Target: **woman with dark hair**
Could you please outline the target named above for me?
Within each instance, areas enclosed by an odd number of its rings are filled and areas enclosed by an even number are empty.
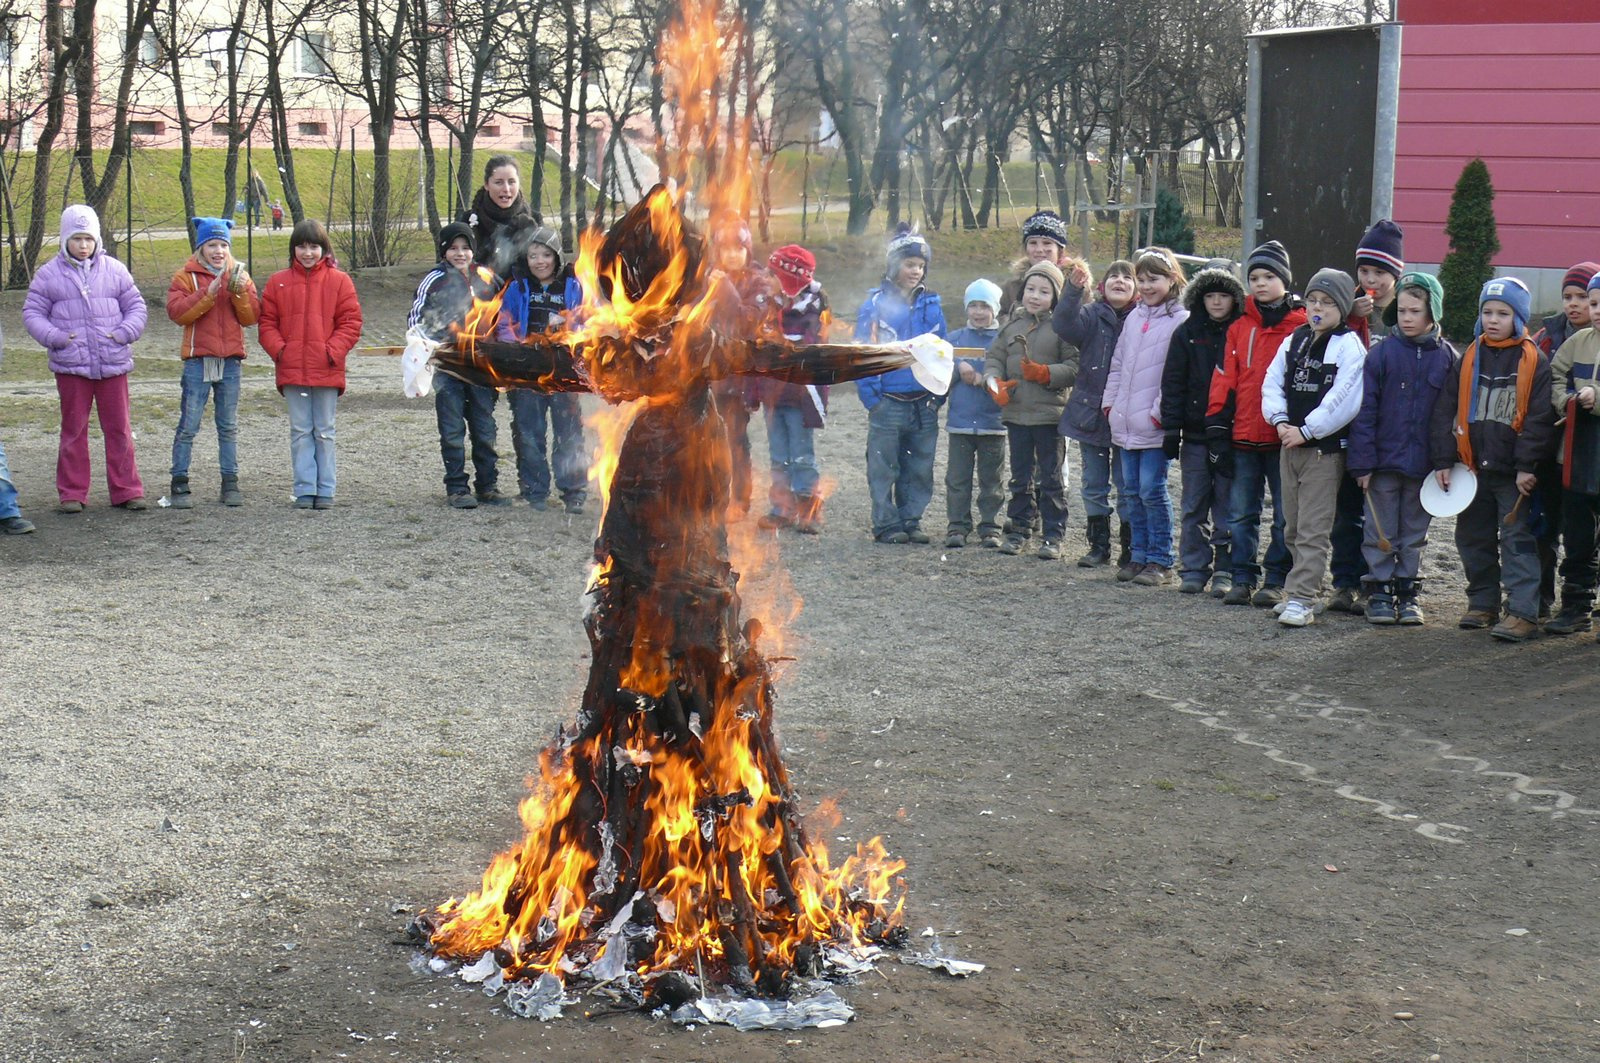
[[[474,230],[478,261],[503,278],[527,249],[513,247],[505,229],[519,218],[528,218],[537,223],[543,219],[531,208],[521,194],[519,165],[511,155],[497,154],[489,158],[485,164],[483,184],[476,193],[470,206],[459,218]]]
[[[327,229],[316,219],[303,219],[291,231],[290,266],[269,278],[262,295],[258,339],[276,365],[276,383],[288,406],[296,508],[324,510],[333,506],[336,481],[335,419],[337,398],[345,388],[345,361],[362,332],[362,316],[353,282],[335,263]]]

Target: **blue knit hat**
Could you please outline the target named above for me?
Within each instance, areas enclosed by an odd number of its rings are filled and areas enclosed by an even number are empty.
[[[231,230],[234,224],[232,220],[212,217],[193,217],[191,222],[195,230],[195,249],[212,240],[220,240],[231,246]]]
[[[1497,277],[1486,282],[1481,290],[1479,302],[1480,310],[1488,301],[1498,301],[1506,304],[1512,309],[1515,327],[1514,335],[1519,336],[1525,334],[1531,313],[1531,293],[1523,282],[1514,277]],[[1475,329],[1475,336],[1482,333],[1482,319],[1480,314]]]
[[[984,278],[979,278],[971,283],[966,289],[964,299],[964,305],[970,306],[974,302],[984,303],[990,306],[994,313],[998,316],[1001,306],[1003,293],[998,285]]]

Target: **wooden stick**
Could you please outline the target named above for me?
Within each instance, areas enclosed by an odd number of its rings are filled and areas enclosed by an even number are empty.
[[[1368,509],[1371,513],[1374,525],[1378,533],[1377,547],[1384,553],[1391,553],[1393,548],[1391,543],[1385,534],[1370,495],[1370,490],[1364,489]]]

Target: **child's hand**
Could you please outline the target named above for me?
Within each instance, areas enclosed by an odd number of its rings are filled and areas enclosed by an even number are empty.
[[[1029,381],[1042,385],[1048,385],[1050,378],[1049,368],[1041,363],[1034,362],[1025,355],[1021,362],[1023,378]]]
[[[1516,477],[1516,487],[1520,494],[1526,497],[1530,495],[1537,486],[1537,478],[1534,474],[1530,473],[1519,472]]]
[[[223,279],[221,275],[217,275],[210,283],[206,291],[207,295],[215,296],[221,288]]]
[[[1371,473],[1363,476],[1356,477],[1356,481],[1362,490],[1365,491],[1368,489],[1371,477]]]
[[[1450,485],[1450,469],[1441,469],[1436,471],[1436,479],[1442,489],[1448,492]]]
[[[990,377],[988,381],[988,386],[994,400],[998,406],[1005,407],[1011,402],[1012,393],[1018,385],[1018,381],[1010,380],[1002,380]]]
[[[1076,287],[1081,290],[1087,289],[1090,285],[1091,275],[1086,263],[1081,260],[1075,260],[1069,274],[1069,280]]]
[[[1304,445],[1308,441],[1301,429],[1287,424],[1279,424],[1278,431],[1283,447],[1290,449]]]
[[[1579,405],[1586,410],[1593,410],[1596,402],[1596,389],[1592,386],[1585,386],[1578,391],[1577,398]]]
[[[1374,301],[1370,293],[1366,291],[1362,291],[1352,304],[1352,315],[1364,318],[1369,317],[1374,306]]]
[[[981,379],[980,375],[972,365],[966,362],[959,362],[958,367],[962,382],[968,385],[977,386],[981,383]]]

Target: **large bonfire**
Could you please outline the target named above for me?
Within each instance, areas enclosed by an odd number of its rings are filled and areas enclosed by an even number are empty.
[[[604,503],[585,620],[593,658],[577,721],[541,753],[539,781],[520,809],[525,837],[493,860],[476,891],[421,915],[414,927],[439,964],[464,963],[474,979],[522,987],[522,999],[542,995],[542,1014],[553,1014],[562,983],[581,977],[648,1004],[681,1005],[719,986],[772,999],[789,997],[815,977],[850,965],[873,947],[902,941],[900,862],[874,838],[839,863],[806,831],[773,729],[773,679],[760,620],[744,618],[729,546],[730,449],[709,386],[733,373],[771,376],[802,383],[836,383],[910,364],[942,392],[951,370],[948,347],[790,345],[767,318],[744,304],[684,215],[691,189],[697,210],[744,212],[749,186],[745,140],[718,118],[719,43],[729,31],[711,2],[689,7],[668,36],[663,74],[676,89],[675,181],[656,188],[606,233],[585,233],[576,268],[586,299],[574,320],[516,346],[488,341],[497,304],[477,305],[454,341],[434,355],[440,370],[492,386],[592,392],[624,411],[621,430],[603,435],[599,472]]]

